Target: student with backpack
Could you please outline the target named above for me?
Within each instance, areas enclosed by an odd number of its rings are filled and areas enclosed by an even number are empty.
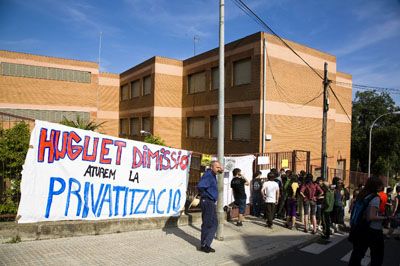
[[[382,181],[377,177],[369,177],[364,188],[359,194],[353,207],[350,220],[350,230],[349,239],[353,244],[353,249],[349,263],[350,266],[360,265],[361,261],[369,247],[370,250],[371,262],[371,266],[382,265],[384,253],[384,242],[382,222],[387,218],[379,215],[380,198],[377,194],[383,186]]]
[[[295,228],[296,220],[296,214],[297,200],[299,188],[298,177],[296,174],[292,174],[290,177],[289,185],[288,183],[286,189],[286,193],[287,201],[286,199],[287,205],[287,217],[286,226],[291,230],[294,226]]]

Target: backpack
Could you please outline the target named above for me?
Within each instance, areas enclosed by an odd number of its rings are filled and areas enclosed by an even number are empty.
[[[348,238],[349,241],[353,243],[355,239],[359,239],[361,236],[365,235],[367,230],[368,230],[370,222],[368,221],[367,221],[365,212],[370,202],[373,198],[377,197],[377,194],[372,193],[372,194],[367,195],[364,199],[360,200],[356,200],[352,209],[350,219],[350,232]]]
[[[299,193],[300,189],[300,187],[297,188],[295,195],[294,194],[292,186],[293,182],[290,182],[287,188],[287,198],[292,198],[296,199]]]

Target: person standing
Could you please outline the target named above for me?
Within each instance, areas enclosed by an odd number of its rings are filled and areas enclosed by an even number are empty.
[[[382,265],[384,254],[384,243],[383,228],[382,224],[386,217],[379,215],[380,198],[377,194],[383,187],[382,181],[377,177],[369,177],[364,188],[359,194],[356,201],[362,201],[369,197],[374,197],[369,202],[368,206],[366,209],[365,215],[369,225],[365,232],[358,234],[353,241],[353,249],[349,263],[350,266],[360,265],[363,257],[368,248],[370,249],[371,265],[372,266]]]
[[[324,193],[324,197],[322,202],[321,211],[321,217],[323,228],[323,234],[322,238],[327,240],[330,238],[331,230],[330,232],[331,220],[331,213],[333,209],[334,203],[334,195],[333,191],[329,188],[329,183],[326,181],[322,183],[321,187]]]
[[[256,171],[253,176],[253,179],[251,185],[252,194],[253,212],[253,216],[258,217],[260,216],[261,207],[262,203],[262,197],[261,190],[262,188],[261,171]]]
[[[216,212],[216,202],[218,199],[218,195],[217,180],[216,175],[219,173],[223,173],[223,169],[218,161],[212,161],[210,167],[204,174],[199,182],[197,186],[199,192],[201,196],[200,205],[202,212],[201,239],[201,245],[200,250],[207,253],[215,252],[215,249],[211,248],[211,244],[215,236],[218,224]]]
[[[287,219],[286,226],[290,229],[297,226],[296,225],[296,216],[297,196],[299,188],[298,177],[295,173],[290,176],[290,182],[287,186],[286,192],[287,198]]]
[[[312,174],[307,174],[307,175],[305,179],[305,183],[301,188],[300,193],[301,195],[304,199],[304,232],[308,233],[308,218],[310,214],[313,229],[311,234],[315,234],[317,230],[316,225],[316,203],[317,199],[316,196],[318,195],[322,196],[323,192],[321,188],[313,182],[313,178]]]
[[[270,228],[272,228],[273,223],[272,223],[274,216],[275,207],[278,203],[279,197],[279,187],[278,183],[274,181],[275,179],[275,175],[273,172],[269,172],[267,176],[267,181],[263,183],[262,194],[266,203],[266,226]]]
[[[245,192],[245,185],[248,186],[249,184],[248,180],[243,176],[241,174],[241,169],[237,168],[236,167],[233,171],[233,175],[234,177],[231,181],[231,187],[232,189],[235,202],[235,205],[238,205],[239,209],[239,213],[238,220],[236,225],[239,226],[243,226],[244,212],[245,214],[247,196]]]

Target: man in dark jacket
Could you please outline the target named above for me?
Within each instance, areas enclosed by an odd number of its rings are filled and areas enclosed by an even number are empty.
[[[216,212],[216,202],[218,199],[218,195],[217,180],[216,175],[219,173],[223,173],[223,169],[218,161],[212,161],[210,169],[208,169],[202,177],[197,186],[201,196],[200,204],[202,212],[201,239],[201,245],[200,250],[207,253],[214,252],[216,251],[212,248],[211,249],[211,244],[215,236],[218,224]]]

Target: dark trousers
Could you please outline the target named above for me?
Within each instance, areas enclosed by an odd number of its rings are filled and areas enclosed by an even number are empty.
[[[257,217],[260,216],[261,207],[262,203],[262,196],[260,195],[253,195],[253,215]]]
[[[272,223],[274,216],[275,207],[275,203],[266,203],[266,216],[267,224],[268,226],[272,226],[273,223]]]
[[[322,213],[322,218],[323,232],[325,237],[329,238],[331,233],[330,229],[331,223],[331,213],[329,212],[324,212],[322,209],[321,215]]]
[[[368,248],[370,248],[371,266],[381,266],[383,262],[384,252],[384,239],[382,230],[376,230],[369,228],[367,232],[359,237],[353,241],[353,249],[349,263],[349,266],[359,266]]]
[[[207,198],[201,198],[201,202],[200,204],[202,212],[201,238],[201,246],[206,246],[210,247],[213,240],[215,236],[215,234],[217,230],[217,225],[218,225],[216,213],[216,207],[215,202]]]
[[[279,203],[276,213],[277,213],[277,217],[283,219],[285,218],[286,214],[286,208],[285,210],[287,196],[285,195],[284,195],[279,199]]]

